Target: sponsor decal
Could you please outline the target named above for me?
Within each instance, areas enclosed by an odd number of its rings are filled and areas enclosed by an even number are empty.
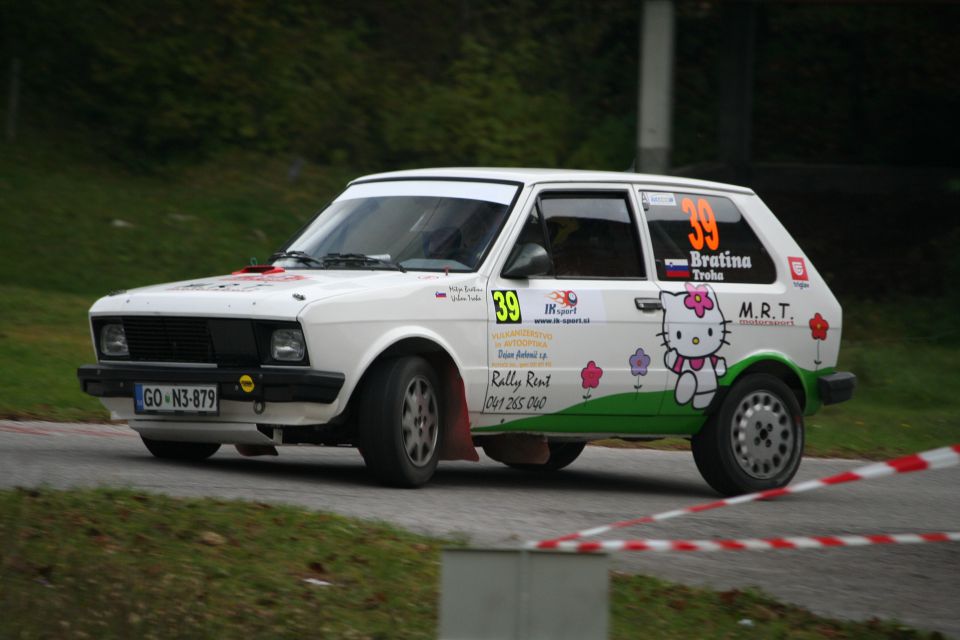
[[[244,374],[239,379],[239,383],[242,390],[246,393],[250,393],[254,391],[255,385],[253,380],[250,375]]]
[[[798,280],[808,280],[808,275],[806,269],[805,262],[802,257],[788,257],[788,261],[790,265],[790,268],[793,279]]]
[[[742,325],[773,326],[791,326],[795,325],[794,318],[790,313],[790,304],[781,302],[774,304],[766,302],[760,302],[755,306],[753,301],[743,301],[740,306],[738,323]]]
[[[263,288],[270,288],[271,284],[259,282],[246,283],[234,282],[228,283],[196,283],[174,287],[167,290],[172,291],[191,291],[214,292],[248,292]]]
[[[666,275],[669,278],[680,278],[689,279],[690,277],[689,261],[685,259],[665,259],[664,263]]]
[[[695,250],[691,250],[689,263],[692,274],[692,279],[699,281],[724,281],[724,275],[723,270],[736,269],[752,269],[752,261],[750,256],[734,255],[728,250],[718,253],[708,254]]]
[[[556,290],[546,294],[547,302],[544,302],[542,316],[545,318],[552,318],[556,319],[576,317],[578,312],[577,306],[579,301],[578,295],[573,290]],[[584,321],[589,322],[589,318]]]
[[[547,298],[554,301],[563,308],[573,308],[577,306],[578,298],[575,292],[571,290],[556,290],[547,295]]]
[[[294,274],[274,275],[270,273],[265,274],[243,275],[235,275],[222,278],[222,280],[230,281],[251,282],[262,282],[275,283],[297,281],[308,279],[306,276]]]
[[[506,328],[491,332],[491,340],[492,366],[499,368],[547,368],[552,367],[550,352],[554,336],[551,332],[522,328]]]
[[[550,290],[522,289],[520,290],[491,290],[492,312],[496,324],[517,324],[521,323],[546,324],[588,324],[592,322],[604,322],[605,316],[602,291]]]
[[[787,257],[793,283],[796,288],[804,289],[809,287],[809,279],[805,261],[802,257]]]
[[[484,403],[484,411],[491,413],[506,413],[510,412],[527,413],[541,412],[547,404],[547,391],[550,387],[552,374],[534,371],[521,372],[513,369],[504,371],[493,369],[490,375],[489,392]]]
[[[646,194],[650,204],[654,206],[676,206],[676,199],[674,193],[656,192],[649,192]]]
[[[235,275],[219,278],[213,281],[195,282],[168,288],[167,291],[192,291],[215,292],[248,292],[264,288],[307,280],[308,276],[286,273],[274,275],[266,274],[253,274]]]

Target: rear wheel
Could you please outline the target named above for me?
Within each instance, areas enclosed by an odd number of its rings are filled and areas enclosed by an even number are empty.
[[[506,463],[512,468],[530,471],[557,471],[566,467],[578,458],[586,446],[586,442],[558,442],[554,443],[549,443],[549,459],[544,463],[539,464],[519,463]]]
[[[157,440],[141,437],[144,444],[153,456],[161,459],[184,460],[203,460],[209,458],[218,451],[221,445],[217,443],[203,443],[168,441]]]
[[[700,432],[692,437],[692,450],[697,466],[707,483],[721,494],[732,495],[783,487],[789,483],[800,465],[804,441],[804,426],[801,408],[793,392],[779,379],[767,374],[754,374],[741,379],[731,388],[718,413],[711,416]]]
[[[435,373],[428,363],[420,357],[407,357],[378,362],[369,374],[362,390],[359,412],[359,445],[366,464],[379,481],[390,486],[417,487],[427,482],[433,476],[438,462],[442,433],[441,417],[443,406]]]

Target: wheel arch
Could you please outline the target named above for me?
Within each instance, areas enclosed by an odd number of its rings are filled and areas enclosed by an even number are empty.
[[[477,461],[479,458],[473,445],[470,430],[465,385],[461,365],[448,347],[433,337],[422,335],[409,335],[395,339],[379,349],[366,363],[359,378],[351,391],[343,415],[356,416],[356,406],[367,380],[376,366],[383,361],[395,358],[418,356],[427,361],[436,373],[444,400],[444,429],[440,454],[442,460],[463,459]]]
[[[815,405],[818,399],[816,394],[815,385],[811,384],[801,370],[790,360],[782,354],[776,353],[759,353],[753,355],[736,365],[729,382],[730,386],[746,376],[761,373],[771,375],[783,381],[794,394],[803,412],[807,414],[812,401]]]

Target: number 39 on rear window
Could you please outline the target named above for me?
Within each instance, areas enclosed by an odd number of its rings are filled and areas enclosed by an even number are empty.
[[[497,324],[512,323],[521,323],[521,313],[520,306],[517,294],[515,290],[493,290],[492,294]]]

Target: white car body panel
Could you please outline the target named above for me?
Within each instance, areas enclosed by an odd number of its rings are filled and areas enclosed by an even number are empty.
[[[433,180],[432,192],[459,193],[448,179],[507,181],[514,185],[477,181],[474,194],[508,204],[516,193],[514,208],[479,269],[473,273],[407,271],[289,269],[280,274],[230,274],[136,289],[102,298],[90,310],[91,318],[131,315],[259,319],[297,321],[305,334],[311,369],[343,373],[344,383],[334,402],[267,402],[261,414],[248,402],[223,400],[219,417],[137,416],[131,398],[102,398],[114,418],[127,420],[143,435],[159,439],[269,445],[273,441],[255,428],[257,424],[297,426],[328,423],[343,412],[369,366],[392,345],[411,338],[431,341],[448,354],[463,381],[471,430],[477,435],[511,431],[583,437],[654,435],[695,432],[704,414],[685,403],[670,403],[678,383],[666,349],[655,337],[662,315],[631,308],[631,298],[667,299],[660,294],[684,294],[685,281],[659,281],[641,199],[643,193],[689,192],[730,198],[768,249],[778,273],[774,284],[695,283],[708,286],[731,330],[728,343],[715,352],[716,362],[695,371],[701,393],[713,383],[728,385],[723,373],[763,357],[780,361],[798,373],[809,393],[817,375],[834,369],[840,348],[841,308],[819,273],[773,213],[747,188],[673,177],[615,173],[517,169],[427,169],[365,176],[338,199],[390,193],[420,193],[418,188]],[[552,189],[575,190],[613,189],[626,192],[639,224],[646,279],[617,281],[559,280],[554,278],[506,279],[499,275],[538,193]],[[517,290],[524,317],[541,320],[543,298],[557,291],[578,292],[579,307],[591,320],[586,324],[549,324],[550,340],[533,340],[549,367],[512,366],[504,356],[504,325],[496,325],[492,291]],[[552,375],[549,385],[530,389],[544,404],[507,410],[508,393],[492,384],[512,369],[522,374],[521,391],[530,374]],[[628,420],[632,393],[661,393],[663,410],[649,420]],[[604,370],[597,387],[581,386],[580,371],[591,361]],[[629,357],[640,349],[652,359],[645,374],[632,374]],[[817,313],[830,322],[826,340],[812,339],[810,321]],[[791,257],[806,263],[804,277],[798,280],[790,270]],[[519,329],[543,333],[545,325],[524,321]],[[558,422],[524,420],[560,413],[566,416]],[[661,400],[651,397],[644,407],[661,406]],[[524,390],[523,404],[532,396]]]

